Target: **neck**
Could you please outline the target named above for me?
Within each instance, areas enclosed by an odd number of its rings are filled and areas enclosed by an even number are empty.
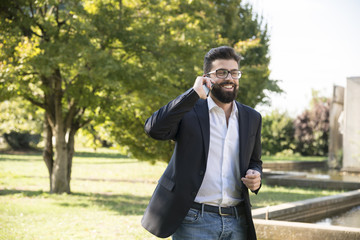
[[[225,113],[227,118],[230,116],[232,110],[233,102],[233,101],[229,103],[225,103],[221,102],[217,99],[214,97],[210,95],[210,96],[217,105],[224,110]]]

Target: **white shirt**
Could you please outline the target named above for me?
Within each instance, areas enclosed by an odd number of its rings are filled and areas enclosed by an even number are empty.
[[[208,102],[210,125],[210,140],[206,171],[202,184],[196,197],[195,202],[224,207],[237,205],[240,201],[241,197],[241,191],[239,157],[239,133],[238,110],[234,101],[233,106],[227,126],[225,112],[218,106],[216,104],[211,97],[206,98]]]

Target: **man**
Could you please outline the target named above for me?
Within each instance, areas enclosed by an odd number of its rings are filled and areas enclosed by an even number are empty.
[[[257,239],[252,219],[248,189],[257,193],[261,185],[262,164],[261,157],[261,115],[253,109],[235,101],[237,95],[240,76],[239,65],[240,58],[231,47],[222,46],[210,50],[206,55],[204,61],[204,75],[196,78],[193,87],[164,106],[152,115],[145,123],[145,130],[148,135],[159,140],[167,140],[171,139],[175,141],[175,148],[171,159],[155,190],[143,217],[141,225],[156,236],[164,238],[172,235],[173,240],[192,239],[200,240],[225,239]],[[204,84],[211,90],[208,98],[204,88]]]

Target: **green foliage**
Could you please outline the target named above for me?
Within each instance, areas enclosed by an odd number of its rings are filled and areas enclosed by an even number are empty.
[[[329,125],[329,111],[330,103],[329,98],[321,97],[317,91],[313,91],[313,96],[310,104],[310,108],[306,110],[295,119],[290,118],[287,114],[274,111],[269,115],[263,117],[262,134],[262,146],[264,155],[275,155],[281,157],[289,157],[301,154],[303,156],[326,156],[328,149]]]
[[[243,6],[239,0],[223,1],[188,0],[172,1],[148,0],[120,1],[105,0],[81,1],[40,0],[20,1],[4,0],[0,6],[0,83],[1,100],[15,96],[19,96],[44,109],[52,117],[55,108],[50,96],[56,96],[53,83],[61,79],[61,101],[63,118],[65,122],[74,124],[75,129],[84,127],[89,123],[110,133],[109,139],[114,140],[134,156],[141,159],[168,160],[174,143],[153,141],[144,134],[143,125],[145,121],[155,110],[192,86],[196,76],[201,75],[203,57],[210,48],[225,45],[233,46],[244,58],[241,64],[244,73],[240,86],[239,101],[251,106],[266,102],[265,90],[279,92],[276,82],[269,79],[268,37],[266,27],[262,28],[262,24],[249,5]]]
[[[144,16],[151,16],[152,21],[156,21],[156,35],[152,35],[150,44],[145,47],[147,55],[139,55],[142,69],[147,72],[147,83],[139,87],[141,94],[123,97],[121,105],[111,106],[110,118],[113,123],[112,132],[119,144],[128,146],[129,151],[136,158],[168,161],[172,152],[173,142],[155,141],[146,136],[143,130],[144,122],[152,113],[172,99],[192,86],[197,75],[202,75],[202,62],[205,54],[210,48],[222,45],[229,45],[234,47],[244,58],[240,65],[244,73],[241,80],[238,100],[250,106],[266,102],[264,90],[280,92],[276,82],[269,79],[268,38],[266,28],[262,30],[258,19],[252,12],[251,6],[241,6],[240,1],[199,1],[188,1],[168,2],[166,7],[156,8],[156,1],[152,3],[150,10],[144,5],[136,11]],[[152,25],[134,22],[132,30],[146,28],[146,30],[136,30],[140,32],[147,31]]]
[[[281,113],[278,111],[274,111],[269,115],[263,116],[262,131],[262,150],[263,154],[268,155],[273,155],[281,152],[286,155],[292,155],[293,151],[291,150],[295,149],[294,140],[294,132],[293,119],[285,113]]]
[[[109,46],[111,37],[102,33],[102,27],[106,22],[97,22],[96,14],[92,14],[90,10],[96,10],[96,6],[78,1],[4,1],[1,8],[1,33],[0,40],[2,44],[0,55],[1,66],[0,79],[7,84],[1,86],[1,91],[13,92],[34,104],[45,109],[49,114],[53,114],[54,109],[49,109],[48,98],[54,94],[54,88],[53,83],[61,79],[62,109],[64,116],[70,114],[70,108],[74,109],[80,125],[90,120],[94,114],[98,114],[101,108],[107,103],[114,89],[124,88],[119,80],[118,73],[127,65],[115,58]],[[123,72],[122,77],[127,79],[122,82],[128,81],[127,72]]]
[[[41,134],[43,130],[43,125],[44,111],[31,103],[20,98],[13,98],[13,99],[0,102],[0,135],[5,133],[16,132],[28,132],[31,134]]]

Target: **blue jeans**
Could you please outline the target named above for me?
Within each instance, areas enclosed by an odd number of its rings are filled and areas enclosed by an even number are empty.
[[[246,218],[244,214],[237,216],[239,217],[229,216],[221,216],[217,213],[207,212],[190,208],[189,212],[178,229],[172,236],[172,240],[192,240],[190,239],[199,240],[239,240],[246,239],[247,235],[247,223]]]

